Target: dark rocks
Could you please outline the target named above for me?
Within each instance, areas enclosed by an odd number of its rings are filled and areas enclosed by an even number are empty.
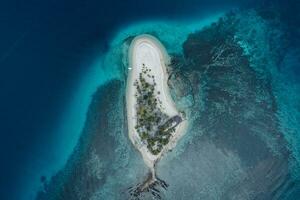
[[[183,111],[190,108],[194,105],[194,95],[192,85],[188,77],[184,71],[177,70],[173,70],[175,71],[172,71],[168,79],[168,85],[170,89],[171,95],[175,102],[177,107],[180,111]]]
[[[145,182],[141,184],[137,184],[135,187],[130,187],[128,190],[129,195],[130,193],[130,200],[143,200],[145,196],[149,196],[152,199],[160,200],[163,199],[161,193],[161,189],[167,190],[168,184],[164,181],[158,178],[154,181],[152,180],[152,176],[153,175],[149,174],[148,178]]]

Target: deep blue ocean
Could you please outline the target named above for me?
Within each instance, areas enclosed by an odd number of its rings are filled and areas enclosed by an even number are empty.
[[[130,0],[126,1],[116,0],[90,0],[86,1],[74,0],[66,0],[62,1],[54,0],[39,1],[35,0],[24,1],[18,0],[0,1],[0,24],[1,28],[0,37],[0,134],[0,200],[33,199],[36,192],[33,188],[40,183],[40,176],[51,177],[56,171],[62,168],[77,142],[85,119],[85,114],[94,90],[113,75],[106,70],[97,68],[104,61],[100,60],[110,49],[113,38],[124,29],[133,24],[151,20],[185,21],[204,18],[217,13],[237,8],[247,8],[264,3],[255,1],[193,0],[150,0]],[[294,82],[300,81],[300,68],[297,60],[292,56],[287,62],[292,62],[294,66],[290,69]],[[292,23],[297,23],[293,16],[299,13],[300,9],[294,8],[294,14],[290,9],[285,18]],[[300,122],[298,117],[293,123]],[[292,35],[289,37],[297,37],[298,35]],[[300,133],[296,128],[295,132]]]

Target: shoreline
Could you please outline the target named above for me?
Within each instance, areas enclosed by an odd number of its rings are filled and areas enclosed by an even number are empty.
[[[186,132],[188,122],[185,118],[176,128],[175,133],[171,136],[169,141],[167,145],[165,145],[160,153],[154,156],[148,149],[146,145],[142,143],[140,137],[134,128],[136,111],[135,109],[136,101],[134,96],[135,92],[135,89],[133,85],[134,81],[137,79],[139,70],[138,63],[142,61],[144,62],[146,61],[151,63],[151,66],[160,65],[160,67],[152,68],[155,73],[155,77],[159,77],[158,85],[162,90],[162,94],[157,95],[162,98],[162,102],[165,107],[165,112],[171,116],[178,115],[182,117],[180,113],[177,109],[170,94],[169,89],[167,83],[168,75],[167,70],[167,66],[170,62],[170,58],[167,52],[162,44],[154,37],[150,35],[144,34],[135,37],[132,41],[129,48],[128,55],[129,72],[128,73],[126,89],[126,104],[127,112],[128,134],[131,141],[135,147],[142,155],[144,161],[146,165],[150,168],[152,175],[153,180],[155,180],[155,164],[169,151],[175,147],[178,141]],[[145,54],[139,53],[145,51]],[[155,57],[157,59],[150,59]]]

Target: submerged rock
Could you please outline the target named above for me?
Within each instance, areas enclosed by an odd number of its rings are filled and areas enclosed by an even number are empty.
[[[190,108],[194,105],[194,97],[192,85],[187,76],[185,76],[184,72],[177,71],[173,71],[170,75],[168,79],[168,85],[170,89],[171,95],[174,100],[176,103],[176,107],[181,111],[183,111]]]

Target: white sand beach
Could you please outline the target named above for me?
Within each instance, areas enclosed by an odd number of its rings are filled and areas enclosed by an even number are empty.
[[[187,125],[187,120],[182,121],[176,128],[168,143],[158,155],[153,155],[147,148],[134,128],[136,124],[136,89],[134,86],[134,81],[138,79],[139,75],[142,71],[142,66],[145,65],[151,69],[151,74],[154,75],[156,82],[156,89],[161,92],[157,95],[161,102],[163,112],[170,116],[181,115],[177,109],[170,95],[167,83],[168,75],[166,66],[170,63],[170,58],[163,46],[157,39],[152,36],[144,34],[136,37],[132,42],[129,51],[129,71],[128,75],[126,97],[129,138],[135,146],[141,153],[146,165],[149,166],[152,172],[153,176],[155,176],[154,167],[155,163],[168,151],[176,146],[176,142],[181,138],[186,131]]]

